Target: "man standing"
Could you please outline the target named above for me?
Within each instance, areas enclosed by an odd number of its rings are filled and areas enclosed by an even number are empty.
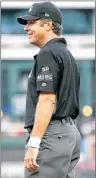
[[[29,137],[27,140],[25,157],[24,161],[25,169],[25,178],[75,178],[75,168],[80,156],[80,135],[75,125],[73,120],[78,116],[79,112],[79,92],[80,78],[77,66],[74,58],[70,52],[67,48],[67,44],[65,39],[60,37],[62,30],[62,18],[61,11],[54,5],[50,2],[45,2],[41,3],[34,3],[30,8],[27,15],[17,18],[19,23],[25,25],[25,30],[28,34],[29,42],[41,48],[40,52],[34,57],[35,61],[34,67],[29,76],[28,81],[28,85],[26,103],[25,130],[26,128],[29,133]]]

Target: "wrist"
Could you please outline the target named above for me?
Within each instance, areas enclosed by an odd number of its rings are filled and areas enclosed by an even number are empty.
[[[28,147],[32,147],[39,148],[41,141],[41,139],[37,137],[33,137],[31,136],[28,142]]]

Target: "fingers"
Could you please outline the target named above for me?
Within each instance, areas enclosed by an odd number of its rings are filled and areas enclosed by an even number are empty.
[[[38,149],[36,148],[29,147],[25,156],[24,163],[25,168],[29,171],[33,172],[34,171],[38,171],[40,167],[36,162],[36,161],[38,154]]]
[[[32,163],[34,168],[39,169],[40,167],[36,162],[35,158],[34,160],[33,158]]]
[[[27,168],[29,172],[31,172],[35,171],[34,167],[31,160],[29,161],[27,161]]]
[[[25,168],[30,172],[38,171],[40,167],[36,162],[36,160],[34,159],[30,160],[32,159],[28,159],[26,160],[25,158],[24,162]]]

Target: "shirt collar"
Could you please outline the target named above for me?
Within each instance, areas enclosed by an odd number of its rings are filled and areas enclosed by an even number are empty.
[[[36,59],[38,54],[37,54],[33,56],[36,61]]]
[[[50,40],[40,49],[42,49],[46,46],[51,45],[49,44],[59,43],[63,43],[66,47],[67,45],[67,43],[65,38],[54,38]],[[37,53],[34,57],[35,61],[36,59],[38,54]]]
[[[47,46],[51,44],[58,43],[64,43],[65,45],[66,46],[67,46],[67,42],[66,42],[65,38],[54,38],[50,40],[43,46],[43,49],[46,45]]]

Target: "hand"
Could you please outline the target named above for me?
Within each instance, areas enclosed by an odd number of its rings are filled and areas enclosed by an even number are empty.
[[[31,147],[28,147],[28,149],[25,156],[24,161],[24,165],[26,169],[28,169],[29,172],[33,172],[38,171],[40,167],[36,162],[36,160],[38,155],[39,149]]]

